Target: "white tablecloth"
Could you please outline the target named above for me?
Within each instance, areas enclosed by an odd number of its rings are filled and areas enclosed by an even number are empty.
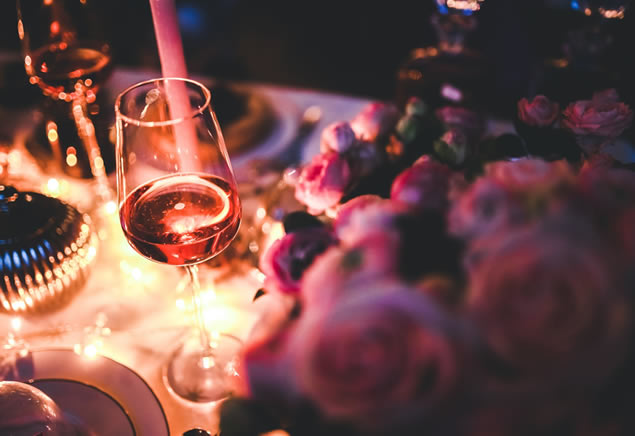
[[[145,260],[127,245],[118,223],[116,211],[102,205],[96,209],[92,203],[93,196],[88,183],[66,178],[59,174],[43,173],[16,144],[16,152],[21,160],[18,164],[28,173],[28,179],[44,192],[52,193],[84,210],[91,210],[100,231],[101,241],[96,259],[87,282],[81,291],[66,308],[51,314],[21,318],[0,314],[0,340],[6,344],[7,337],[12,334],[34,348],[69,348],[90,358],[95,352],[113,359],[133,369],[149,383],[165,410],[171,433],[178,436],[190,428],[199,427],[214,430],[217,426],[217,404],[195,405],[176,398],[167,391],[162,381],[161,370],[166,359],[192,321],[190,299],[181,270]],[[321,106],[324,116],[307,141],[304,153],[305,159],[318,152],[320,131],[328,124],[334,121],[351,119],[369,100],[302,89],[294,89],[258,84],[242,84],[269,98],[280,117],[278,128],[258,147],[247,156],[232,156],[236,171],[251,157],[280,151],[293,136],[303,109],[313,105]],[[209,292],[205,293],[207,313],[211,328],[228,332],[245,339],[263,311],[274,310],[279,303],[273,295],[252,302],[253,293],[261,286],[258,271],[252,270],[218,283],[214,302]],[[154,72],[117,70],[107,85],[115,93],[138,81],[156,77]],[[206,287],[206,279],[215,274],[213,270],[202,267],[202,287]]]

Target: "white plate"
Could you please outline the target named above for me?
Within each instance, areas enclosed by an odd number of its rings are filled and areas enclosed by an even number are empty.
[[[252,159],[257,158],[274,156],[283,151],[293,138],[297,131],[301,120],[302,112],[296,103],[281,89],[275,87],[255,84],[237,84],[236,87],[251,92],[256,92],[261,94],[270,101],[274,113],[275,123],[270,133],[258,144],[248,150],[231,156],[232,166],[236,169],[244,165]],[[114,73],[106,85],[114,96],[133,84],[160,76],[160,72],[155,71],[119,68]],[[213,87],[213,80],[208,77],[194,76],[193,79],[198,81],[209,87]]]
[[[301,117],[301,111],[295,103],[280,93],[263,87],[254,87],[251,91],[260,93],[266,98],[270,100],[274,114],[275,122],[271,131],[259,144],[248,150],[231,156],[231,161],[234,168],[239,168],[254,158],[271,157],[282,153],[292,140],[297,133]]]
[[[70,350],[38,350],[31,352],[32,362],[32,369],[20,372],[19,381],[31,382],[54,400],[65,414],[80,422],[88,429],[101,436],[168,436],[169,432],[167,421],[163,410],[157,398],[145,381],[132,370],[108,358],[100,356],[93,358],[82,357]],[[22,358],[22,366],[31,367],[30,361],[25,365],[26,358]]]
[[[66,420],[83,430],[81,434],[94,435],[106,435],[135,436],[134,425],[126,412],[120,404],[110,396],[98,388],[76,381],[60,379],[39,379],[30,383],[43,392],[53,400],[63,412]]]

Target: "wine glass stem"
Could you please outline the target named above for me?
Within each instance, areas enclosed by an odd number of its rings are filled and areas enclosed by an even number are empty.
[[[195,311],[196,320],[203,353],[202,354],[203,356],[207,356],[211,355],[210,337],[207,329],[205,325],[205,320],[200,296],[200,283],[198,277],[198,267],[195,265],[189,265],[184,268],[186,268],[190,281],[190,286],[192,293],[192,298]]]
[[[88,156],[91,173],[97,184],[97,193],[103,202],[107,202],[112,200],[112,193],[107,178],[104,161],[101,155],[101,151],[98,144],[95,132],[95,127],[87,112],[86,104],[86,99],[83,88],[77,90],[77,96],[72,103],[72,111],[78,132]]]

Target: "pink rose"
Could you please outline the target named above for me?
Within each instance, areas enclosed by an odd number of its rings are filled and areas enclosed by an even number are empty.
[[[560,109],[559,104],[551,101],[546,97],[542,95],[537,95],[530,103],[527,98],[521,99],[518,103],[518,118],[527,125],[539,127],[546,127],[550,126],[555,122],[559,115]]]
[[[451,234],[464,238],[470,239],[488,234],[503,228],[508,228],[524,221],[525,215],[521,205],[503,185],[489,178],[479,178],[454,202],[448,215],[448,229]]]
[[[348,122],[340,121],[331,124],[324,128],[321,137],[320,149],[322,153],[333,151],[339,153],[345,153],[352,147],[355,145],[356,141],[355,133]]]
[[[331,207],[336,205],[343,196],[350,184],[351,180],[351,173],[350,168],[346,160],[337,153],[333,152],[317,154],[302,170],[299,176],[295,189],[295,195],[296,199],[308,207],[310,213],[318,214]]]
[[[430,300],[416,291],[396,282],[380,282],[364,285],[364,289],[324,311],[316,310],[304,312],[294,332],[295,362],[295,377],[303,392],[329,418],[349,423],[365,431],[372,430],[380,433],[389,429],[399,434],[399,426],[407,426],[422,419],[434,418],[434,413],[448,403],[459,383],[461,358],[453,336],[454,326],[441,310]]]
[[[405,210],[390,200],[374,201],[367,198],[357,201],[345,209],[343,214],[337,218],[334,225],[336,234],[342,243],[351,245],[365,238],[374,233],[398,233],[397,224],[397,219]],[[365,205],[364,201],[369,201]]]
[[[502,241],[506,238],[508,234],[514,234],[524,226],[520,225],[515,228],[503,227],[499,229],[491,228],[482,233],[478,233],[469,239],[467,246],[463,255],[462,262],[464,270],[468,276],[473,276],[483,262],[490,258],[497,250]]]
[[[395,126],[400,116],[400,112],[394,104],[379,102],[374,102],[365,106],[353,119],[350,124],[358,139],[374,142],[376,139],[386,137]]]
[[[572,103],[564,110],[562,123],[564,127],[576,135],[583,141],[580,145],[587,151],[593,151],[605,143],[621,135],[632,124],[633,114],[628,105],[617,101],[617,95],[612,89],[601,93],[596,93],[592,100],[583,100]]]
[[[450,178],[449,183],[449,188],[448,197],[451,203],[455,201],[465,192],[470,188],[470,182],[465,178],[465,174],[462,172],[453,172]]]
[[[478,113],[462,107],[446,106],[436,110],[436,117],[449,129],[458,129],[464,131],[470,139],[476,141],[482,136],[485,130],[485,123],[483,119]]]
[[[378,195],[370,194],[355,197],[347,202],[342,204],[338,207],[336,219],[334,224],[336,229],[338,225],[347,225],[353,213],[358,210],[362,210],[373,205],[387,201]]]
[[[604,382],[622,362],[630,329],[628,318],[629,310],[622,296],[615,288],[612,252],[593,238],[589,228],[575,229],[568,220],[558,225],[533,226],[515,233],[507,233],[489,241],[489,255],[480,262],[470,276],[470,291],[467,307],[468,313],[493,351],[522,375],[518,382],[526,382],[532,390],[537,380],[547,383],[571,383],[596,385]]]
[[[291,406],[299,400],[301,396],[298,386],[289,376],[293,368],[292,350],[289,343],[292,324],[280,324],[279,328],[268,335],[261,335],[257,340],[253,340],[246,344],[241,352],[241,374],[244,374],[244,386],[239,386],[240,391],[245,395],[258,399],[265,399],[269,401]]]
[[[485,171],[486,175],[502,185],[507,189],[514,192],[545,191],[562,184],[570,184],[573,180],[573,173],[569,164],[564,160],[549,162],[536,158],[524,158],[514,161],[499,161],[486,165]]]
[[[565,213],[575,195],[575,177],[571,167],[565,160],[550,162],[535,158],[527,158],[509,162],[497,162],[487,165],[485,169],[487,177],[498,183],[508,191],[522,208],[525,218],[535,220],[542,219],[550,215],[557,215]]]
[[[333,247],[316,259],[303,276],[302,283],[302,297],[307,309],[312,311],[315,306],[331,306],[341,299],[357,291],[365,292],[364,283],[368,284],[378,280],[392,279],[396,277],[398,268],[400,244],[398,236],[390,232],[385,233],[373,233],[350,245]]]
[[[300,290],[300,281],[304,272],[311,264],[316,256],[326,251],[328,247],[335,244],[336,240],[332,232],[324,228],[307,228],[290,233],[272,243],[262,256],[259,263],[260,270],[266,275],[265,289],[288,294],[297,294]]]
[[[352,216],[357,213],[372,207],[389,203],[391,201],[374,194],[368,194],[355,197],[339,206],[337,210],[336,218],[334,222],[334,226],[336,233],[338,233],[337,229],[338,227],[342,228],[348,226],[350,223]]]
[[[427,158],[418,160],[415,164],[398,175],[393,182],[391,189],[391,198],[395,203],[413,211],[434,210],[445,212],[448,206],[448,195],[452,171],[445,165]]]

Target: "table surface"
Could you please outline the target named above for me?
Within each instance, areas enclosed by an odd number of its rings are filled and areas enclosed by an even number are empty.
[[[62,174],[43,171],[25,150],[18,137],[13,147],[19,159],[17,165],[27,175],[30,183],[44,192],[51,191],[52,186],[57,188],[59,197],[81,209],[90,212],[99,229],[100,243],[97,257],[84,288],[67,307],[54,313],[20,318],[4,314],[0,315],[0,340],[4,342],[10,334],[27,342],[32,349],[55,348],[74,349],[88,359],[96,352],[113,359],[131,368],[146,380],[162,403],[172,435],[179,435],[195,426],[212,430],[217,428],[217,404],[194,404],[177,398],[167,391],[162,381],[162,367],[169,355],[193,320],[189,295],[183,273],[180,269],[150,262],[131,250],[123,236],[114,209],[94,203],[89,182],[66,178]],[[306,141],[304,160],[319,150],[320,131],[331,122],[351,119],[367,103],[366,99],[307,90],[257,84],[239,84],[267,96],[279,116],[279,127],[257,147],[246,155],[232,157],[236,173],[251,158],[282,151],[295,132],[302,110],[313,105],[321,106],[323,117]],[[203,265],[201,271],[204,304],[210,328],[231,333],[243,339],[248,337],[253,326],[263,314],[280,307],[281,302],[271,295],[252,302],[253,293],[261,286],[262,275],[254,269],[216,283],[216,293],[209,292],[210,279],[219,272]],[[134,83],[158,76],[154,71],[116,70],[106,86],[114,94]]]
[[[29,128],[35,125],[27,112],[15,119],[14,164],[32,187],[45,193],[54,194],[82,210],[90,212],[99,229],[100,243],[97,257],[87,281],[82,290],[66,308],[50,314],[20,318],[0,313],[0,343],[5,346],[9,334],[27,342],[32,349],[55,348],[73,349],[88,359],[95,352],[113,359],[132,369],[146,380],[162,403],[172,435],[179,435],[195,426],[213,431],[217,428],[217,404],[194,404],[180,399],[169,393],[162,381],[162,369],[168,356],[179,343],[179,339],[193,323],[193,314],[185,276],[180,269],[151,262],[143,258],[130,248],[121,231],[114,205],[93,204],[94,196],[89,182],[66,178],[61,174],[42,170],[25,150],[23,142]],[[261,144],[245,154],[231,157],[239,179],[244,164],[253,158],[281,152],[293,137],[304,109],[317,104],[322,110],[323,117],[307,139],[303,155],[305,161],[319,151],[320,130],[332,122],[351,119],[370,101],[363,98],[253,83],[240,83],[252,92],[260,93],[271,101],[278,117],[277,126]],[[220,272],[205,265],[201,266],[204,307],[210,329],[231,333],[244,340],[248,338],[253,327],[264,315],[278,311],[285,303],[273,295],[252,301],[253,294],[262,284],[262,275],[254,268],[216,283],[215,294],[209,290],[211,279]],[[135,83],[158,76],[155,71],[116,70],[106,86],[111,93],[117,93]],[[488,131],[498,134],[514,130],[510,123],[490,120]],[[631,159],[635,161],[635,150],[630,150]]]

